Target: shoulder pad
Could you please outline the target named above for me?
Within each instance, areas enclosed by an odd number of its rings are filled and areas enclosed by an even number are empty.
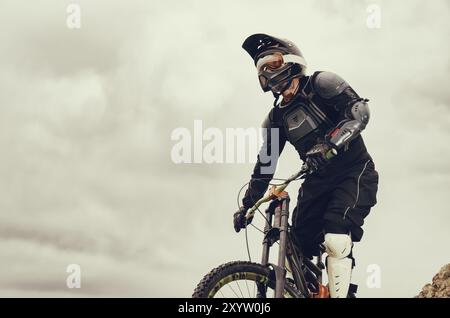
[[[319,72],[314,75],[313,81],[313,86],[316,93],[322,98],[329,99],[339,95],[347,88],[349,87],[348,83],[338,75],[334,73],[330,72]]]

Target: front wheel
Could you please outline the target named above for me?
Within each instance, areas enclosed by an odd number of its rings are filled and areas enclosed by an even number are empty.
[[[254,263],[241,261],[237,261],[224,264],[214,269],[204,277],[196,287],[192,296],[194,298],[262,298],[267,298],[274,297],[275,291],[275,276],[269,267]],[[285,286],[284,297],[293,298],[301,298],[301,294],[289,280],[286,280]]]

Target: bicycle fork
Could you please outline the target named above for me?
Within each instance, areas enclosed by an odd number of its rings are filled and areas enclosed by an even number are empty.
[[[271,202],[277,206],[273,207],[272,203],[266,211],[267,222],[264,230],[265,234],[265,238],[263,242],[262,265],[267,265],[269,261],[269,255],[270,247],[279,239],[278,264],[272,266],[274,270],[276,282],[275,291],[275,298],[283,298],[285,286],[286,272],[285,264],[286,260],[287,237],[289,214],[289,205],[290,199],[288,194],[285,191],[279,201]],[[261,297],[265,297],[265,289],[263,285],[258,285],[258,293]],[[274,226],[271,226],[274,213],[275,217]]]
[[[286,194],[281,203],[280,220],[280,229],[279,227],[280,235],[280,243],[278,259],[278,266],[274,266],[275,273],[276,277],[276,281],[275,298],[282,298],[284,294],[286,273],[285,265],[286,257],[287,235],[288,226],[289,210],[289,196]]]

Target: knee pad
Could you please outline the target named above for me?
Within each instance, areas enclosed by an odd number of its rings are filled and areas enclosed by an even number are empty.
[[[350,255],[352,248],[352,241],[350,235],[345,234],[326,233],[324,243],[328,256],[335,258],[340,259],[344,258]]]

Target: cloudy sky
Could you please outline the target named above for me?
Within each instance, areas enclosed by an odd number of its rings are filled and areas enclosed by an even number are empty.
[[[450,188],[450,94],[448,89],[450,18],[449,1],[306,0],[274,1],[86,1],[25,1],[0,0],[0,146],[1,152],[0,177],[0,296],[75,296],[178,297],[190,296],[199,279],[212,268],[226,261],[246,258],[244,235],[234,233],[230,217],[236,208],[236,193],[250,175],[252,164],[174,164],[171,159],[171,132],[178,127],[193,129],[193,120],[202,119],[204,127],[231,128],[259,127],[271,104],[271,95],[261,93],[252,62],[240,46],[248,35],[261,32],[291,39],[301,48],[309,64],[309,71],[330,70],[340,74],[363,96],[371,100],[372,119],[363,136],[380,174],[379,203],[366,220],[364,240],[355,247],[357,262],[353,280],[360,285],[360,297],[412,297],[450,258],[448,253],[449,221],[448,195]],[[286,178],[302,164],[289,146],[280,161],[277,176]],[[79,3],[81,10],[81,29],[69,29],[66,24],[68,3]],[[70,264],[80,264],[82,273],[80,289],[68,289],[66,268]],[[381,7],[381,28],[368,28],[366,8],[373,2]],[[365,283],[369,264],[377,264],[381,270],[381,288],[368,288]],[[261,237],[255,230],[249,232],[253,259],[259,258]],[[289,188],[293,198],[298,188],[297,184]]]

